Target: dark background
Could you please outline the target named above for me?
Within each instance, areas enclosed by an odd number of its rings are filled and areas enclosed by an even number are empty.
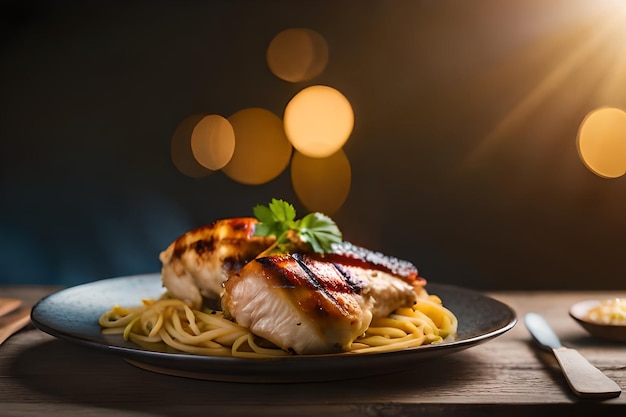
[[[583,165],[576,150],[577,129],[587,113],[601,106],[626,107],[626,77],[607,77],[626,56],[626,31],[601,37],[608,2],[575,0],[255,1],[158,1],[94,2],[62,1],[1,1],[0,88],[0,283],[44,283],[70,285],[117,276],[160,271],[158,253],[183,232],[219,218],[252,215],[252,207],[276,197],[293,202],[300,214],[305,214],[292,189],[288,170],[268,184],[252,186],[235,183],[220,172],[194,179],[180,173],[169,158],[172,135],[183,118],[200,113],[231,114],[245,107],[263,107],[281,116],[288,99],[306,85],[323,84],[339,89],[355,107],[355,130],[344,148],[352,168],[352,188],[345,204],[333,217],[349,241],[414,262],[429,281],[482,289],[624,289],[624,251],[626,247],[626,178],[607,179],[596,176]],[[264,58],[268,44],[283,28],[311,28],[326,38],[330,52],[327,70],[309,82],[290,84],[272,75]]]

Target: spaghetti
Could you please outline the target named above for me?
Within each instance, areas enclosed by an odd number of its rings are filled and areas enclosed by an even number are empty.
[[[188,353],[197,355],[260,358],[265,357],[290,356],[291,354],[252,334],[250,330],[226,318],[221,311],[204,309],[200,310],[193,309],[180,300],[171,298],[166,294],[160,298],[143,300],[141,306],[130,308],[115,306],[100,316],[99,321],[103,334],[121,334],[126,339],[148,350],[172,353]],[[365,333],[352,343],[351,350],[345,353],[376,353],[397,350],[438,343],[455,338],[458,322],[454,314],[442,305],[440,298],[435,295],[429,295],[424,291],[413,307],[400,308],[387,317],[374,319]]]

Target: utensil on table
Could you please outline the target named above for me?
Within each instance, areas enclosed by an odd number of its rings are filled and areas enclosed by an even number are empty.
[[[557,336],[543,317],[536,313],[526,313],[524,319],[525,325],[535,340],[544,348],[553,352],[563,372],[567,382],[570,387],[577,396],[584,398],[610,398],[619,396],[621,393],[621,388],[601,371],[590,363],[577,350],[563,346]]]
[[[0,301],[0,345],[5,341],[13,334],[28,324],[30,321],[31,308],[22,309],[13,314],[9,314],[17,309],[22,305],[22,301],[17,299],[12,299],[2,298]]]
[[[1,317],[15,310],[21,306],[22,304],[22,300],[14,298],[0,298],[0,317]]]

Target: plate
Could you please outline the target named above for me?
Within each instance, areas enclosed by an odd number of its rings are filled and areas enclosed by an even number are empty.
[[[428,345],[399,351],[365,354],[338,354],[282,357],[257,359],[249,358],[217,357],[167,353],[149,351],[124,340],[120,335],[106,335],[101,333],[98,320],[101,315],[115,305],[130,306],[138,305],[143,298],[157,298],[164,292],[160,274],[146,274],[100,280],[64,289],[43,298],[34,306],[31,317],[34,325],[41,330],[58,338],[121,355],[129,363],[147,370],[172,375],[218,381],[245,382],[305,382],[334,380],[386,374],[406,370],[411,364],[459,351],[492,339],[510,330],[517,322],[516,312],[505,304],[475,291],[454,286],[428,283],[427,291],[440,297],[446,307],[454,313],[459,320],[457,340],[434,345]]]

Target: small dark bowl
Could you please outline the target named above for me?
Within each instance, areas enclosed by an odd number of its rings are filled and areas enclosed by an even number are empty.
[[[626,325],[614,325],[597,323],[589,320],[587,317],[587,313],[593,308],[599,305],[602,301],[598,300],[586,300],[573,305],[569,311],[569,315],[588,332],[595,337],[613,341],[626,342]]]

